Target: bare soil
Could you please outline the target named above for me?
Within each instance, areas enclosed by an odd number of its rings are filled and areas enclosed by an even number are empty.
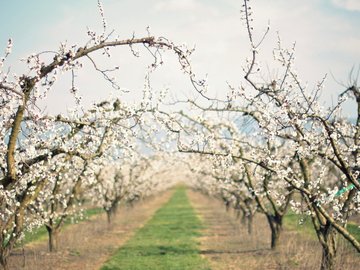
[[[264,217],[259,214],[255,217],[254,222],[253,233],[249,236],[246,226],[240,222],[232,211],[226,212],[225,208],[220,201],[205,196],[199,193],[188,191],[189,198],[206,228],[203,232],[203,236],[199,239],[200,243],[201,253],[210,263],[212,270],[240,270],[244,269],[248,270],[263,269],[305,269],[303,270],[320,269],[321,248],[316,238],[295,231],[284,229],[281,236],[279,248],[275,251],[270,249],[270,231]],[[338,253],[336,269],[347,270],[352,270],[359,269],[360,263],[360,255],[342,243]]]
[[[23,250],[19,249],[14,251],[9,260],[9,269],[34,270],[40,269],[43,270],[62,270],[76,269],[86,270],[99,269],[107,259],[133,235],[141,227],[152,217],[156,210],[162,206],[169,199],[172,192],[170,191],[154,198],[149,198],[144,201],[138,203],[133,207],[121,207],[118,212],[111,225],[107,224],[106,216],[104,214],[98,215],[91,219],[74,225],[69,226],[60,233],[58,241],[58,251],[50,253],[47,250],[47,241],[40,241],[26,245]]]
[[[301,233],[285,228],[281,236],[279,248],[275,251],[270,249],[270,232],[265,218],[259,214],[255,217],[253,233],[249,235],[246,227],[238,220],[232,211],[226,212],[224,207],[220,201],[208,197],[196,192],[188,191],[189,199],[205,226],[202,236],[198,239],[202,256],[210,262],[211,270],[226,270],[299,269],[310,270],[319,269],[320,263],[321,249],[317,240]],[[87,221],[67,227],[59,236],[58,251],[51,253],[47,252],[47,241],[40,241],[26,245],[23,250],[19,249],[15,250],[9,260],[10,269],[48,270],[89,269],[99,269],[108,258],[143,226],[153,215],[171,196],[171,192],[166,192],[160,196],[148,199],[139,203],[132,208],[120,208],[110,227],[107,223],[105,215],[99,215]],[[342,244],[339,250],[336,269],[357,270],[360,264],[360,255],[351,249]]]

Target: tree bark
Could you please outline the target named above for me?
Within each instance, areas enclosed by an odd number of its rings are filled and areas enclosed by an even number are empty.
[[[324,241],[322,241],[322,257],[320,270],[334,270],[335,268],[335,262],[337,247],[337,232],[331,225],[323,229],[321,232],[323,236]]]
[[[106,209],[107,221],[108,225],[110,225],[112,220],[112,213],[111,209],[107,210]]]
[[[321,268],[319,269],[324,270],[334,270],[335,268],[334,264],[335,260],[335,256],[336,254],[335,249],[331,248],[333,247],[329,247],[327,248],[323,248],[322,253]]]
[[[251,214],[247,216],[247,231],[249,235],[251,235],[253,230],[253,215]]]
[[[107,221],[109,225],[112,223],[112,220],[114,216],[116,216],[117,211],[118,207],[118,202],[114,203],[109,209],[105,209],[107,217]]]
[[[241,224],[246,225],[247,223],[247,218],[245,213],[243,212],[242,212],[240,220]]]
[[[9,256],[9,249],[5,248],[6,249],[2,249],[0,255],[0,263],[3,269],[4,270],[9,270],[8,264],[8,260],[7,260]]]
[[[278,214],[275,214],[271,215],[267,215],[267,219],[271,230],[271,249],[276,249],[278,245],[280,236],[282,229],[282,220],[283,216]]]
[[[57,250],[58,236],[58,230],[50,226],[45,225],[48,233],[48,246],[49,252],[53,252]]]

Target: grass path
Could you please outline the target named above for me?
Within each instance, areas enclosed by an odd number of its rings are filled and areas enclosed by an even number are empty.
[[[189,269],[204,270],[210,269],[206,260],[201,257],[199,253],[199,248],[195,238],[199,236],[199,230],[203,228],[190,203],[184,187],[178,187],[168,202],[156,212],[152,219],[143,227],[121,248],[110,259],[101,269],[103,270],[118,269],[124,270],[128,269],[135,270],[149,270],[153,269],[162,270],[185,270]]]
[[[13,270],[68,270],[72,269],[91,270],[99,270],[109,257],[113,255],[116,250],[123,245],[142,227],[152,218],[155,212],[167,202],[174,192],[168,191],[151,198],[137,202],[133,208],[129,207],[120,207],[110,226],[108,225],[105,214],[96,215],[92,218],[83,222],[66,227],[59,235],[59,247],[57,252],[49,253],[47,250],[47,241],[33,241],[25,245],[24,250],[21,248],[15,249],[9,259],[9,268]]]

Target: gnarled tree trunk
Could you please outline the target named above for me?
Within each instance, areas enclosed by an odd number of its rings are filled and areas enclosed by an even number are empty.
[[[337,231],[329,224],[322,228],[321,227],[320,234],[321,239],[320,242],[322,246],[322,257],[320,270],[334,270],[335,268],[335,262],[337,247]]]
[[[274,214],[272,215],[266,215],[271,231],[271,249],[276,249],[278,245],[279,240],[282,229],[282,223],[283,215],[278,214]]]

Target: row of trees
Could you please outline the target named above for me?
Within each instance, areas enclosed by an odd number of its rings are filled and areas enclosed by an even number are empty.
[[[95,191],[92,195],[93,204],[101,206],[106,211],[108,223],[110,224],[112,219],[116,214],[118,208],[121,203],[132,204],[141,198],[145,198],[161,192],[168,189],[174,185],[177,179],[171,173],[175,165],[174,159],[172,162],[172,157],[164,154],[154,155],[149,159],[148,157],[140,157],[136,160],[123,162],[116,161],[115,165],[102,167],[96,176]],[[167,159],[167,163],[163,162]]]
[[[324,108],[319,101],[323,80],[310,92],[301,82],[294,67],[294,48],[284,49],[279,41],[274,51],[278,78],[265,79],[257,56],[268,30],[258,43],[254,39],[249,0],[244,0],[242,15],[249,38],[250,56],[244,65],[244,83],[237,87],[229,85],[226,98],[213,98],[206,94],[206,82],[197,80],[190,65],[191,50],[176,45],[164,38],[149,37],[112,40],[107,31],[102,7],[99,1],[100,13],[103,19],[103,33],[97,34],[88,30],[89,41],[86,45],[66,47],[63,43],[58,51],[31,55],[26,60],[29,70],[19,78],[0,68],[0,107],[1,113],[0,170],[0,263],[6,268],[8,255],[27,230],[31,230],[45,224],[50,236],[49,247],[54,248],[54,238],[66,217],[79,210],[79,204],[91,198],[93,203],[104,208],[110,222],[119,204],[133,201],[168,188],[179,176],[173,175],[187,166],[191,173],[188,178],[190,184],[210,194],[215,194],[242,213],[250,233],[254,214],[261,213],[266,216],[271,232],[271,247],[275,249],[281,238],[283,218],[289,209],[298,213],[307,213],[311,219],[323,251],[321,269],[333,269],[337,248],[337,239],[339,234],[360,252],[360,244],[346,228],[350,218],[360,212],[359,176],[360,172],[360,93],[355,77],[332,108]],[[102,52],[104,57],[110,57],[111,49],[127,45],[133,53],[136,45],[144,45],[153,58],[146,79],[143,99],[130,106],[119,97],[96,103],[86,110],[77,110],[67,115],[50,116],[42,114],[37,104],[53,86],[59,74],[70,72],[74,79],[77,70],[89,62],[113,88],[121,89],[111,75],[113,68],[99,69],[92,57],[94,52]],[[172,51],[179,61],[181,70],[189,77],[195,98],[173,101],[169,104],[160,104],[161,97],[150,86],[150,75],[162,62],[161,53]],[[354,98],[357,105],[355,123],[342,116],[341,107],[348,98]],[[163,153],[144,158],[144,145]],[[10,39],[4,57],[0,59],[2,68],[11,51],[12,43]],[[70,88],[77,102],[81,101],[74,83]],[[50,53],[53,60],[47,64],[43,57]],[[181,155],[175,154],[172,145]]]
[[[153,127],[148,123],[158,104],[160,97],[154,93],[148,94],[152,90],[149,83],[150,75],[163,61],[161,55],[167,51],[173,52],[180,63],[180,69],[189,76],[192,83],[197,84],[190,68],[188,57],[192,51],[183,46],[177,46],[165,38],[156,38],[150,35],[142,38],[131,37],[127,39],[112,38],[113,32],[108,33],[102,4],[98,0],[99,10],[103,24],[103,33],[88,30],[89,41],[83,46],[75,45],[67,47],[63,42],[58,50],[33,54],[23,60],[29,69],[21,76],[7,72],[6,61],[11,53],[13,42],[9,39],[4,56],[0,60],[0,195],[0,264],[7,270],[7,260],[11,251],[24,236],[24,232],[45,225],[49,233],[49,249],[54,250],[56,236],[67,217],[81,210],[83,202],[92,199],[94,204],[103,207],[108,215],[109,222],[121,202],[130,202],[168,188],[172,184],[170,180],[160,185],[160,180],[165,177],[166,169],[157,164],[160,157],[144,158],[139,149],[152,141],[151,135]],[[129,105],[122,100],[120,88],[112,74],[118,67],[100,69],[93,54],[99,53],[105,58],[111,57],[111,51],[119,47],[128,47],[131,54],[137,55],[134,50],[134,46],[144,46],[153,60],[148,66],[148,72],[145,77],[144,96],[139,102]],[[96,103],[85,110],[81,103],[81,97],[75,83],[77,70],[88,64],[93,67],[117,92],[117,97]],[[44,114],[38,106],[39,101],[45,99],[48,91],[55,85],[58,76],[69,72],[73,78],[70,91],[73,95],[78,107],[66,114],[54,116]]]
[[[294,66],[294,47],[290,49],[283,48],[280,39],[273,53],[278,77],[267,80],[261,69],[261,65],[257,58],[263,40],[268,32],[257,42],[254,38],[249,1],[244,0],[243,14],[250,45],[250,56],[244,67],[244,83],[238,87],[229,86],[229,90],[225,99],[207,97],[173,102],[188,107],[192,110],[182,110],[167,116],[173,123],[170,129],[177,137],[177,144],[180,152],[192,154],[191,170],[199,176],[193,185],[209,194],[215,194],[224,200],[226,205],[231,205],[243,213],[251,232],[251,221],[256,211],[265,215],[271,231],[271,249],[277,247],[282,229],[284,215],[291,209],[295,212],[308,215],[311,219],[313,226],[322,249],[321,269],[333,269],[337,250],[337,244],[339,234],[360,253],[360,243],[347,229],[347,224],[352,217],[359,214],[360,206],[360,90],[357,84],[357,78],[352,76],[348,87],[340,94],[336,103],[328,108],[322,105],[320,96],[324,83],[324,79],[310,90],[301,82]],[[342,106],[349,98],[355,101],[355,120],[342,115]]]

